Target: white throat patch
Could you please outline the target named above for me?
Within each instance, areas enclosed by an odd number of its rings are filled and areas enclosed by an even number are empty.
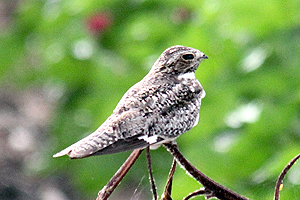
[[[195,78],[195,73],[193,72],[188,72],[190,73],[185,73],[178,76],[178,79],[182,79],[180,80],[185,79],[195,79],[196,77]]]

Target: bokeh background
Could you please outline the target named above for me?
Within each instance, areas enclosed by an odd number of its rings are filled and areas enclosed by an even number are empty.
[[[73,160],[63,157],[53,159],[52,155],[94,131],[110,114],[127,89],[144,77],[160,54],[167,48],[178,44],[197,48],[210,57],[200,65],[196,73],[207,94],[202,103],[199,125],[177,139],[180,150],[195,166],[214,180],[251,199],[272,199],[276,179],[288,161],[300,152],[300,0],[262,0],[196,0],[184,1],[153,0],[0,0],[0,199],[9,200],[42,200],[95,199],[98,193],[131,152]],[[151,199],[145,155],[143,153],[110,199]],[[163,147],[151,152],[154,173],[159,193],[163,191],[172,159],[171,155]],[[172,199],[180,199],[201,186],[178,166],[175,176]],[[300,165],[295,165],[285,179],[281,199],[300,199]]]

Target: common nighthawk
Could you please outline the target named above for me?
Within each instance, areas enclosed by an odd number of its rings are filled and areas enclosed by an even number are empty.
[[[154,64],[149,72],[141,81],[137,83],[128,90],[117,105],[112,114],[95,132],[56,154],[52,157],[57,157],[67,155],[71,158],[82,158],[94,155],[110,154],[129,150],[146,148],[148,145],[152,150],[164,143],[175,140],[178,136],[188,131],[198,124],[201,99],[205,97],[205,92],[200,83],[195,77],[195,73],[201,61],[208,58],[205,54],[196,49],[179,45],[168,48],[164,51]]]

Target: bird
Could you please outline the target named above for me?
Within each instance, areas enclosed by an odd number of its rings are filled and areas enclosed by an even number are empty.
[[[165,50],[156,61],[146,76],[140,81],[132,86],[123,96],[112,113],[102,125],[94,132],[63,150],[52,156],[59,157],[67,154],[71,159],[83,158],[91,156],[117,153],[137,149],[143,149],[149,147],[154,150],[164,143],[170,142],[174,142],[177,137],[186,132],[198,124],[201,101],[206,94],[202,86],[195,76],[195,72],[198,68],[201,61],[208,58],[205,54],[194,48],[179,45],[175,45]]]

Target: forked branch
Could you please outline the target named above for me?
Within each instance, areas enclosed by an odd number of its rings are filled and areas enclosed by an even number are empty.
[[[180,152],[177,145],[175,144],[169,143],[165,143],[164,145],[174,157],[181,166],[193,177],[204,186],[204,193],[207,199],[214,197],[224,200],[247,200],[247,198],[243,197],[232,191],[223,186],[209,178],[192,165],[190,162],[188,162]]]
[[[188,195],[188,196],[183,199],[187,200],[195,196],[200,195],[205,195],[206,199],[214,197],[223,200],[248,200],[248,199],[232,191],[209,178],[192,165],[189,161],[188,162],[180,152],[176,144],[168,143],[163,144],[173,156],[180,165],[193,177],[200,183],[202,184],[204,188],[198,190]],[[124,163],[106,185],[99,192],[96,200],[107,200],[108,198],[135,162],[140,155],[143,150],[139,149],[133,151]],[[300,157],[300,154],[299,154],[291,160],[284,169],[279,176],[276,184],[275,191],[274,199],[279,200],[279,194],[281,190],[282,186],[282,182],[285,176],[289,170],[295,163]],[[171,196],[171,192],[173,176],[175,171],[176,163],[177,162],[173,161],[172,167],[170,172],[165,190],[162,196],[161,200],[172,200]],[[147,152],[148,162],[150,175],[150,179],[152,176],[152,191],[154,188],[154,198],[157,198],[156,190],[152,173],[150,158],[149,152]]]

